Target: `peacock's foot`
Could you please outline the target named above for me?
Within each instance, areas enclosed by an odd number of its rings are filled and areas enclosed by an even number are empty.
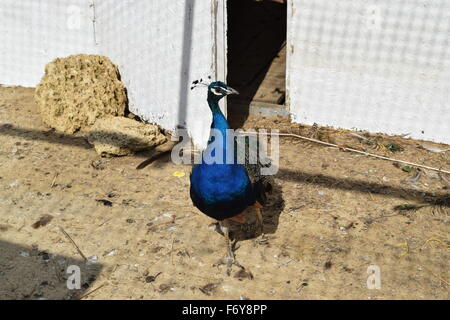
[[[264,222],[260,207],[256,209],[257,223],[257,228],[260,234],[262,239],[265,237],[264,230]]]
[[[261,233],[254,241],[259,244],[267,244],[269,240],[269,238],[265,233]]]
[[[232,267],[233,265],[239,267],[241,271],[242,270],[245,271],[245,267],[240,264],[234,257],[226,256],[221,259],[212,266],[217,267],[221,265],[226,265],[227,267],[227,275],[229,276],[231,275]]]
[[[241,269],[235,274],[235,277],[239,278],[243,278],[247,277],[248,278],[253,279],[253,275],[249,272],[245,270],[247,269],[237,261],[234,253],[236,249],[235,244],[236,246],[236,240],[232,241],[228,239],[227,242],[228,246],[227,251],[227,255],[223,258],[221,259],[212,266],[217,267],[221,265],[226,265],[227,269],[227,275],[229,276],[231,275],[232,267],[233,265],[239,268]]]

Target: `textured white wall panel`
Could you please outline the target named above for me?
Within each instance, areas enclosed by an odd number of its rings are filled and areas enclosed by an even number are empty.
[[[40,0],[0,0],[0,83],[10,85],[35,86],[40,80],[43,74],[45,65],[55,58],[78,53],[95,53],[96,49],[94,44],[91,0],[60,0],[56,1]]]
[[[157,123],[167,129],[173,129],[178,125],[186,126],[197,145],[206,145],[211,117],[206,100],[206,88],[201,88],[191,91],[190,86],[193,80],[210,76],[224,80],[226,76],[225,60],[226,44],[223,40],[223,25],[217,26],[213,17],[221,14],[219,23],[225,23],[224,0],[123,0],[119,1],[99,0],[0,0],[0,83],[10,85],[36,86],[43,74],[45,65],[55,58],[80,53],[90,53],[108,56],[118,67],[128,92],[129,106],[132,112],[151,122]]]
[[[291,110],[294,121],[299,122],[365,130],[393,134],[411,133],[414,138],[450,143],[450,2],[445,0],[345,0],[339,1],[317,0],[290,0],[288,16],[288,86]]]
[[[114,63],[118,64],[122,79],[128,91],[129,105],[131,111],[151,122],[157,123],[168,129],[173,129],[178,124],[187,126],[194,141],[200,145],[206,144],[211,117],[206,100],[206,88],[190,89],[192,81],[200,78],[207,79],[208,75],[215,77],[215,69],[213,53],[213,36],[212,5],[215,1],[193,0],[154,0],[150,1],[140,0],[116,1],[113,6],[108,0],[96,1],[96,14],[98,41],[100,45],[100,54],[108,55]]]

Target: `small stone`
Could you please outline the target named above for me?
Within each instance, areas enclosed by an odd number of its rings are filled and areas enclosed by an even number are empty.
[[[9,185],[10,188],[14,188],[19,186],[20,184],[21,183],[17,180],[16,180],[11,183]]]
[[[114,249],[109,252],[105,252],[103,256],[107,257],[108,256],[112,256],[118,253],[117,252],[117,251],[118,250]]]
[[[168,292],[171,288],[169,285],[165,284],[161,284],[158,289],[159,292],[164,293]]]
[[[38,255],[39,257],[40,255],[45,262],[46,262],[50,260],[50,256],[47,252],[43,251],[44,252],[40,252]]]
[[[86,265],[92,265],[96,263],[97,263],[98,259],[98,257],[96,256],[92,256],[88,258],[86,262]]]
[[[111,201],[103,199],[97,199],[96,201],[103,204],[103,205],[111,207],[114,204]]]

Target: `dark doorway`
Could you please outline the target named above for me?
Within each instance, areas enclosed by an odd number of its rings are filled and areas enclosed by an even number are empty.
[[[239,96],[230,96],[228,100],[228,118],[233,128],[241,127],[249,114],[251,106],[262,105],[266,108],[276,107],[285,103],[286,42],[287,8],[286,0],[228,0],[228,32],[227,36],[228,42],[228,84],[240,92]]]

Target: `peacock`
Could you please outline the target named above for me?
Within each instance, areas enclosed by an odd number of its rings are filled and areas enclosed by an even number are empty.
[[[201,162],[193,166],[190,178],[190,196],[195,207],[208,216],[217,220],[226,240],[227,254],[218,264],[226,264],[229,276],[233,264],[244,270],[245,269],[236,259],[234,253],[234,245],[236,240],[230,241],[230,221],[245,223],[244,213],[249,207],[255,209],[258,225],[263,236],[263,223],[261,208],[266,204],[267,194],[271,192],[274,182],[272,176],[261,174],[261,168],[271,166],[270,159],[265,158],[261,162],[262,152],[256,151],[258,156],[256,163],[250,163],[249,158],[250,151],[246,152],[249,146],[261,146],[256,143],[248,143],[256,137],[249,136],[245,137],[247,146],[243,164],[238,163],[238,150],[236,137],[232,146],[227,143],[230,126],[219,106],[219,100],[231,94],[238,94],[238,92],[223,82],[217,81],[208,84],[201,81],[193,81],[193,87],[203,84],[208,88],[207,101],[212,114],[211,134],[206,152],[217,136],[212,134],[212,130],[219,132],[222,139],[222,150],[217,150],[224,160],[212,163],[205,161],[204,150]],[[227,155],[232,151],[234,161],[227,163]]]
[[[230,126],[219,106],[219,101],[230,94],[238,94],[237,90],[220,81],[215,81],[209,84],[200,79],[193,82],[192,89],[201,85],[207,87],[207,102],[212,113],[211,131],[207,148],[203,151],[200,163],[193,165],[190,177],[190,197],[193,203],[201,212],[217,221],[226,241],[227,253],[216,265],[225,264],[227,268],[227,274],[230,275],[233,264],[245,271],[243,266],[236,260],[234,252],[236,239],[230,240],[230,233],[231,221],[241,225],[246,222],[245,214],[250,207],[256,211],[256,218],[261,236],[264,240],[263,218],[261,210],[268,202],[268,195],[274,193],[274,198],[279,196],[278,201],[282,201],[281,195],[274,182],[273,176],[262,174],[262,168],[272,166],[271,160],[265,156],[261,145],[255,142],[256,136],[245,136],[244,163],[240,164],[239,151],[244,150],[239,148],[237,139],[233,137],[231,151],[229,143],[227,144]],[[141,169],[148,165],[163,154],[169,152],[173,145],[162,149],[150,158],[138,165],[137,169]],[[209,150],[213,155],[218,151],[224,161],[213,162],[205,161],[205,155]],[[217,135],[213,135],[213,130],[220,133],[222,139],[221,150],[211,150]],[[225,161],[232,151],[233,163]],[[256,164],[251,157],[251,152],[257,155]],[[249,150],[256,147],[257,150]]]

